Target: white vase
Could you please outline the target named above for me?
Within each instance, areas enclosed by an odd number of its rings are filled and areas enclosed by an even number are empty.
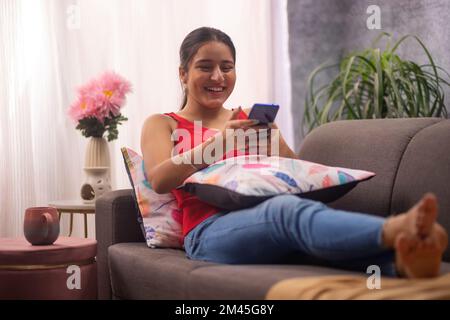
[[[108,144],[105,138],[91,137],[87,145],[86,153],[85,158],[85,168],[98,167],[110,167],[110,161]]]
[[[93,203],[104,193],[111,190],[110,175],[110,160],[108,143],[105,138],[101,138],[91,137],[87,145],[85,159],[85,163],[84,170],[86,174],[86,179],[81,188],[81,197],[84,203]]]

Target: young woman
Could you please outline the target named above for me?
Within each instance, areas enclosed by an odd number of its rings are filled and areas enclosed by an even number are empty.
[[[209,144],[221,145],[231,129],[265,129],[247,118],[248,109],[226,109],[223,105],[232,92],[236,81],[235,63],[236,59],[235,48],[230,38],[224,33],[216,29],[203,27],[195,30],[188,34],[181,45],[179,75],[184,91],[184,100],[180,112],[152,115],[146,120],[142,130],[141,145],[147,176],[156,193],[174,193],[183,214],[183,231],[186,254],[189,258],[231,264],[276,263],[293,254],[320,259],[330,264],[365,271],[369,265],[378,265],[384,275],[416,278],[437,276],[448,239],[445,229],[436,222],[438,210],[436,197],[430,193],[425,194],[421,200],[407,212],[387,219],[365,214],[332,209],[320,202],[304,199],[291,195],[278,195],[251,208],[229,212],[224,212],[201,201],[195,196],[175,188],[196,171],[208,166],[208,162],[203,159],[197,163],[178,160],[195,159],[195,155],[202,155]],[[298,158],[279,134],[279,156]],[[173,141],[171,136],[177,129],[190,133],[193,138]],[[200,133],[195,133],[194,124],[198,120],[202,120]],[[231,153],[215,155],[218,159],[236,155],[235,151]],[[171,152],[176,146],[180,152]]]

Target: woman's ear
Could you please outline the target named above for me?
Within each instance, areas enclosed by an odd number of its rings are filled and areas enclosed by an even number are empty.
[[[182,84],[184,87],[187,83],[187,72],[181,67],[179,67],[179,77]]]

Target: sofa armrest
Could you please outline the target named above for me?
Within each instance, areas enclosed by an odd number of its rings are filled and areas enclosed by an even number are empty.
[[[97,250],[98,296],[99,299],[111,299],[111,286],[108,263],[108,247],[116,243],[129,242],[144,242],[145,240],[137,218],[138,213],[132,193],[130,188],[125,190],[117,190],[106,193],[96,201],[95,205],[96,209],[95,219],[96,237],[98,244]]]

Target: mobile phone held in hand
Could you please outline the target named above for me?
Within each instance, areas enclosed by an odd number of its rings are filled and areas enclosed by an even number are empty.
[[[277,113],[279,108],[279,105],[269,104],[261,104],[258,103],[254,104],[248,116],[249,119],[252,119],[259,120],[259,124],[266,124],[274,122]]]

